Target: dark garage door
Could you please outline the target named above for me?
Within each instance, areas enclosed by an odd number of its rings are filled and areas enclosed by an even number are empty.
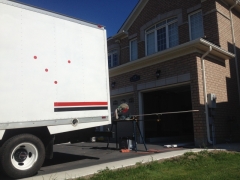
[[[144,118],[145,136],[146,140],[150,138],[158,138],[166,141],[169,139],[174,139],[184,140],[189,141],[189,140],[193,141],[193,122],[192,113],[180,113],[178,114],[168,114],[160,116],[160,121],[157,121],[158,117],[154,115],[155,116],[145,116]],[[144,93],[143,98],[144,114],[158,113],[163,112],[170,112],[181,111],[192,110],[191,96],[191,92],[190,85],[181,86],[154,91]]]

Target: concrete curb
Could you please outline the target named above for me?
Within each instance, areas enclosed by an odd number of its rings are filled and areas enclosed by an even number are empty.
[[[140,157],[132,158],[118,161],[106,163],[101,164],[82,168],[65,171],[52,174],[47,174],[42,176],[38,176],[22,179],[20,180],[69,180],[85,176],[94,174],[98,172],[107,168],[112,169],[117,169],[130,166],[137,165],[135,164],[139,162],[141,163],[145,163],[158,160],[171,158],[174,157],[180,156],[187,152],[199,152],[206,149],[187,149],[183,150],[179,150],[162,153],[158,153],[149,155],[145,155]],[[214,150],[212,149],[207,149],[208,150]]]

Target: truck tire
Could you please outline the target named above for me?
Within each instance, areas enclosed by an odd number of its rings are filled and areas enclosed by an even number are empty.
[[[31,176],[35,175],[37,172],[41,167],[44,161],[45,157],[45,149],[43,144],[41,140],[35,136],[30,134],[21,134],[13,137],[7,140],[3,145],[1,149],[0,158],[0,165],[4,173],[10,177],[15,179],[28,177]]]

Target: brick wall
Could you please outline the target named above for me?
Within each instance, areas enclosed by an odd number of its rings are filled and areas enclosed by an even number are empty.
[[[178,21],[179,29],[178,27],[179,35],[179,44],[187,43],[190,39],[189,37],[188,14],[200,8],[203,10],[203,14],[208,13],[208,14],[204,16],[204,33],[207,37],[207,41],[208,40],[214,43],[219,44],[216,12],[209,13],[212,10],[216,9],[215,1],[206,1],[201,4],[201,0],[181,0],[175,1],[171,0],[167,1],[157,0],[150,0],[128,30],[128,37],[123,39],[120,39],[121,43],[121,57],[120,64],[128,63],[130,59],[129,48],[129,42],[131,39],[127,38],[135,34],[138,41],[138,58],[145,57],[145,40],[144,36],[144,32],[143,26],[159,16],[160,15],[168,16],[173,11],[178,10],[182,13],[179,14],[180,18],[178,18],[179,22]],[[111,44],[116,44],[115,40],[108,41],[108,46],[113,45]]]
[[[202,146],[207,144],[205,113],[202,79],[201,62],[200,57],[203,55],[196,53],[194,53],[189,55],[180,57],[175,59],[147,67],[110,78],[110,82],[114,81],[118,82],[116,88],[126,87],[127,86],[134,85],[134,114],[138,114],[139,110],[137,84],[139,84],[156,80],[155,73],[157,69],[161,69],[161,78],[166,78],[175,76],[187,73],[190,73],[191,79],[191,83],[192,109],[196,109],[200,111],[193,113],[194,135],[196,145],[200,145]],[[217,142],[222,142],[228,137],[230,130],[228,126],[228,121],[230,117],[236,114],[236,108],[232,108],[229,104],[234,102],[232,91],[231,84],[229,84],[230,75],[229,66],[229,61],[223,62],[218,61],[213,59],[207,58],[206,62],[205,60],[206,71],[207,93],[215,93],[217,97],[216,122],[216,134]],[[130,82],[129,78],[135,74],[140,75],[141,79],[136,82]]]
[[[229,61],[222,62],[210,58],[206,58],[205,63],[206,71],[206,75],[207,93],[212,93],[216,94],[217,100],[217,107],[215,111],[216,111],[215,120],[216,137],[217,143],[220,143],[225,142],[225,139],[228,138],[231,131],[230,129],[229,122],[231,117],[236,115],[237,109],[237,105],[238,101],[236,101],[235,94],[231,92],[235,89],[229,81],[231,77],[230,76]],[[199,63],[200,62],[200,58],[198,58]],[[199,77],[201,77],[201,74],[199,74]],[[199,85],[201,86],[201,82]]]
[[[219,33],[217,17],[218,17],[216,12],[212,12],[214,13],[207,14],[203,16],[203,20],[204,30],[205,39],[210,42],[219,46],[221,46],[219,40]]]
[[[138,58],[141,58],[145,56],[145,43],[141,36],[141,30],[142,26],[155,18],[160,14],[166,13],[181,7],[181,15],[182,21],[179,25],[179,43],[181,44],[189,41],[188,14],[200,7],[203,13],[204,32],[207,40],[217,45],[226,50],[233,52],[228,8],[230,8],[220,0],[214,1],[203,1],[202,4],[200,0],[182,0],[176,1],[170,0],[166,1],[158,0],[150,0],[132,25],[128,30],[128,37],[121,39],[120,47],[121,51],[120,56],[121,57],[120,64],[124,64],[130,61],[129,46],[129,37],[137,33],[138,45]],[[188,55],[180,57],[164,62],[126,73],[116,76],[110,78],[110,82],[115,81],[116,82],[116,88],[131,86],[133,85],[134,89],[134,113],[139,114],[138,94],[137,85],[139,84],[156,80],[155,73],[157,69],[161,69],[161,78],[166,78],[188,73],[190,73],[191,79],[190,86],[191,84],[192,108],[197,109],[200,111],[193,113],[193,118],[195,145],[205,146],[207,143],[206,125],[205,116],[203,86],[202,81],[201,58],[202,54],[197,53],[193,53]],[[233,60],[220,61],[207,57],[205,62],[206,68],[207,93],[215,93],[217,97],[217,105],[215,121],[216,127],[216,139],[218,143],[223,142],[228,138],[229,138],[232,130],[231,123],[233,119],[238,120],[240,116],[237,86],[235,64]],[[240,57],[240,13],[233,11],[234,24],[236,37],[236,44],[238,53]],[[136,82],[130,82],[129,78],[136,74],[142,78]],[[108,47],[115,45],[116,44],[115,40],[108,40]]]
[[[240,13],[235,11],[236,10],[231,11],[233,12],[233,18],[234,30],[236,45],[237,54],[238,62],[239,70],[240,68]]]
[[[239,99],[238,92],[237,83],[236,64],[234,59],[233,59],[229,61],[229,72],[230,76],[227,79],[228,94],[232,95],[228,97],[229,103],[233,107],[237,107],[234,112],[230,111],[233,115],[229,118],[228,118],[226,126],[228,128],[234,132],[234,134],[233,138],[239,137],[240,133],[236,133],[233,131],[239,131],[240,125],[240,114],[238,108],[239,110]],[[231,29],[230,16],[229,12],[230,6],[226,4],[221,1],[217,1],[216,6],[218,11],[218,22],[219,36],[219,40],[221,47],[233,53],[234,53],[233,47],[233,43]],[[232,9],[232,13],[234,29],[235,40],[236,44],[236,48],[237,52],[236,53],[238,61],[238,72],[240,69],[240,13],[238,12],[234,9]],[[238,127],[234,129],[231,125],[232,123],[234,127]],[[233,121],[235,122],[230,122]]]
[[[173,10],[179,9],[180,6],[182,9],[182,24],[180,25],[179,32],[179,43],[181,44],[186,42],[189,41],[189,29],[187,24],[188,20],[188,18],[187,9],[198,4],[200,4],[200,0],[185,0],[180,1],[168,0],[170,1],[154,0],[155,1],[150,0],[146,5],[145,7],[139,15],[138,17],[132,25],[128,30],[129,36],[133,34],[137,33],[137,37],[139,41],[138,47],[139,51],[138,56],[139,54],[139,58],[141,58],[145,56],[145,44],[141,37],[141,33],[140,31],[142,26],[158,16],[160,14],[168,13],[169,12]]]
[[[219,33],[219,42],[221,47],[226,50],[231,50],[229,51],[233,52],[232,49],[229,49],[229,42],[232,42],[231,29],[230,22],[230,18],[228,9],[229,7],[221,1],[217,1],[219,2],[216,2],[217,14],[218,29]]]
[[[117,85],[116,88],[126,87],[127,86],[134,85],[134,114],[139,114],[139,107],[138,100],[139,102],[138,96],[137,85],[142,83],[156,80],[155,73],[157,69],[161,70],[161,78],[167,78],[188,73],[190,73],[191,79],[191,89],[192,103],[193,109],[200,109],[201,111],[193,114],[194,124],[195,138],[199,141],[203,139],[205,132],[205,128],[206,126],[203,121],[202,115],[204,111],[202,107],[199,103],[199,96],[200,98],[198,83],[198,76],[196,62],[196,53],[184,56],[168,61],[147,67],[117,76],[110,78],[110,82],[115,81]],[[140,75],[141,79],[136,82],[130,82],[129,78],[135,74]]]
[[[140,30],[143,25],[155,18],[160,14],[166,13],[176,9],[182,8],[182,22],[179,26],[179,44],[181,44],[189,41],[189,28],[188,19],[189,9],[194,6],[199,5],[203,12],[204,34],[207,40],[221,47],[226,50],[233,51],[230,45],[232,41],[230,25],[228,6],[221,1],[205,1],[201,3],[200,0],[196,0],[180,1],[164,1],[157,0],[153,1],[149,1],[146,6],[132,25],[128,30],[128,36],[135,34],[137,34],[138,46],[138,58],[141,58],[145,56],[145,44],[144,40],[140,37],[141,33]],[[121,48],[120,59],[120,64],[128,63],[130,59],[129,48],[129,41],[132,40],[127,38],[122,39],[120,44]],[[240,26],[238,26],[240,19],[240,14],[233,10],[234,14],[234,19],[235,31],[237,46],[240,47]],[[111,46],[113,44],[119,44],[114,41],[117,39],[112,39],[108,41],[108,46]],[[237,51],[240,53],[240,50]]]
[[[230,6],[226,4],[221,1],[217,1],[216,3],[216,7],[218,11],[217,17],[218,23],[219,39],[220,45],[222,48],[231,52],[234,53],[233,47],[233,43],[231,29],[230,17],[229,12]],[[239,61],[240,55],[240,24],[240,13],[233,9],[232,12],[233,18],[234,32],[236,44],[238,60],[238,66],[240,63],[240,59]],[[234,68],[235,64],[234,61],[231,61],[233,69],[230,69],[235,73],[233,74],[232,72],[232,77],[236,73]]]

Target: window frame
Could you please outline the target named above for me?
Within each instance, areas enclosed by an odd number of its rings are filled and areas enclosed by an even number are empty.
[[[174,17],[170,17],[156,23],[145,30],[145,56],[148,56],[158,52],[163,51],[164,50],[160,50],[158,51],[158,46],[157,35],[157,31],[165,27],[166,28],[165,33],[166,31],[166,49],[163,49],[165,50],[172,47],[169,47],[169,25],[173,24],[178,22],[178,17],[176,16],[172,16]],[[154,53],[150,54],[148,54],[148,50],[147,49],[148,45],[147,40],[147,35],[153,33],[154,33]],[[164,22],[165,20],[165,23],[159,26],[156,26]],[[178,35],[178,45],[179,43],[179,33]],[[173,19],[172,21],[168,22],[168,20],[170,20]],[[178,31],[178,27],[177,25],[177,29]]]
[[[109,51],[108,54],[108,67],[109,69],[115,67],[119,65],[119,51],[117,49],[113,49]],[[115,65],[113,65],[113,55],[116,54],[117,54],[117,64]],[[111,57],[111,65],[113,66],[109,66],[109,54]]]
[[[203,19],[202,9],[198,9],[200,10],[197,10],[188,14],[188,18],[189,30],[189,35],[190,41],[193,40],[194,40],[192,37],[191,25],[191,21],[190,17],[193,15],[198,13],[201,12],[202,16],[202,36],[204,36],[204,32]],[[194,38],[196,39],[198,38]]]
[[[130,56],[130,61],[133,61],[138,59],[138,45],[137,38],[135,38],[129,41],[129,48],[130,54],[129,52]],[[137,50],[136,55],[136,59],[132,59],[132,42],[135,41],[136,41],[136,47],[137,49],[136,52]]]

